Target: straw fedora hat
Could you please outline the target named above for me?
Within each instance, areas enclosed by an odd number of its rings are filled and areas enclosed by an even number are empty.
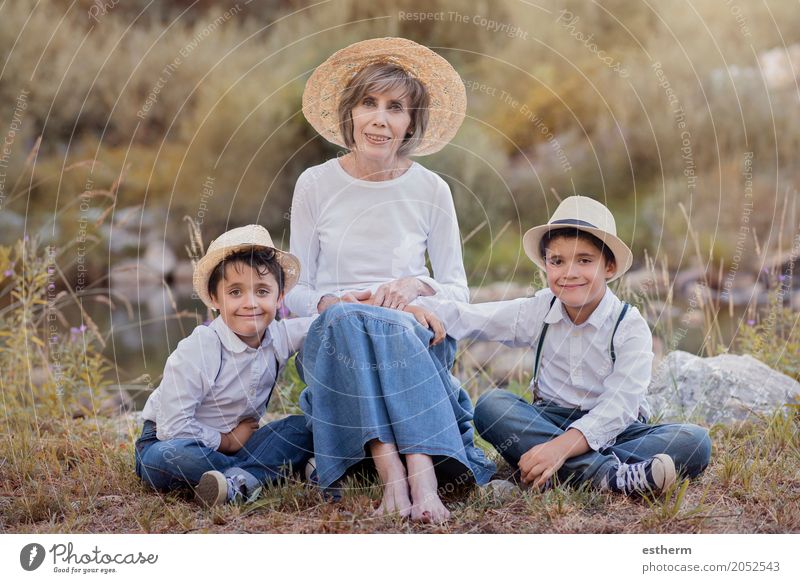
[[[563,200],[555,211],[547,224],[534,227],[527,231],[523,238],[523,247],[528,257],[541,269],[545,270],[545,261],[540,251],[540,243],[545,233],[559,228],[570,227],[590,233],[600,239],[611,251],[615,258],[617,270],[609,282],[616,280],[629,270],[632,264],[632,252],[624,242],[617,237],[615,220],[608,208],[596,200],[583,196],[572,196]]]
[[[466,93],[464,83],[456,71],[445,59],[426,47],[407,39],[387,37],[358,42],[336,52],[318,67],[307,81],[302,100],[302,109],[307,120],[322,137],[339,146],[346,146],[340,130],[337,110],[341,94],[350,80],[367,65],[381,62],[397,65],[424,84],[430,96],[428,127],[422,140],[412,155],[427,155],[441,150],[455,135],[463,121],[466,109]]]
[[[269,233],[263,226],[256,224],[235,228],[224,233],[211,242],[206,253],[197,263],[194,270],[193,279],[194,290],[207,307],[213,308],[212,300],[208,292],[208,283],[212,272],[220,262],[235,252],[253,247],[263,247],[273,249],[276,253],[276,258],[284,271],[284,293],[288,293],[297,282],[300,272],[300,263],[297,257],[276,248]]]

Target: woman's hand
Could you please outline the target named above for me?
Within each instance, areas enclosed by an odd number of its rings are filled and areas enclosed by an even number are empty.
[[[421,295],[427,296],[434,294],[434,290],[427,284],[415,277],[404,277],[382,285],[377,289],[371,301],[372,305],[402,310],[411,302]]]
[[[370,290],[347,292],[340,297],[330,294],[323,296],[318,303],[317,309],[320,314],[333,305],[341,302],[350,303],[371,303],[370,299],[372,295]]]
[[[427,328],[430,328],[434,333],[434,337],[431,342],[431,346],[435,346],[444,340],[446,332],[442,323],[433,313],[418,306],[407,306],[402,310],[412,314],[419,323]]]

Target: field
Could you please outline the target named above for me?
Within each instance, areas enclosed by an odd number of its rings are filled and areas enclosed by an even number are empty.
[[[672,491],[657,499],[631,499],[581,488],[558,487],[544,493],[525,491],[503,501],[480,487],[445,499],[453,517],[443,526],[420,525],[389,517],[377,519],[370,516],[373,503],[380,498],[380,490],[368,480],[349,480],[341,503],[326,502],[317,490],[299,482],[266,489],[255,503],[206,510],[194,503],[189,493],[159,495],[144,488],[133,472],[134,425],[101,419],[68,420],[43,424],[37,436],[31,432],[9,433],[0,442],[1,481],[0,486],[0,530],[5,532],[50,533],[174,533],[197,532],[278,533],[387,533],[412,532],[469,533],[777,533],[800,532],[800,453],[797,437],[800,421],[797,410],[733,427],[716,426],[710,429],[714,446],[711,465],[699,479],[676,484]]]

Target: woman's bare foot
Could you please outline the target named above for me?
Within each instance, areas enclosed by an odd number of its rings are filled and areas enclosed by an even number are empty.
[[[404,474],[400,479],[389,482],[384,485],[384,490],[382,500],[378,508],[373,511],[372,516],[376,517],[396,515],[404,519],[410,517],[412,510],[412,505],[408,490],[408,485]]]
[[[390,443],[383,443],[377,440],[373,440],[367,444],[384,488],[382,500],[378,508],[374,510],[372,516],[377,517],[396,514],[403,518],[407,518],[411,513],[412,504],[409,495],[409,485],[406,478],[406,471],[395,445]]]
[[[411,519],[418,522],[440,524],[450,519],[450,513],[439,498],[437,490],[438,486],[431,458],[423,454],[408,454],[406,458],[408,469],[408,482],[410,487],[412,503],[411,510]]]

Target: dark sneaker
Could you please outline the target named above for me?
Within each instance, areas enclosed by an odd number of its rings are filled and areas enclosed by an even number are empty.
[[[257,488],[253,493],[249,492],[245,484],[245,477],[238,475],[226,476],[218,471],[209,471],[204,473],[195,489],[196,500],[204,506],[210,507],[228,503],[241,503],[251,501],[257,497],[261,489]]]
[[[668,454],[659,454],[640,463],[630,464],[620,463],[618,467],[610,472],[600,488],[628,495],[659,494],[674,484],[676,480],[676,472],[674,462]]]

